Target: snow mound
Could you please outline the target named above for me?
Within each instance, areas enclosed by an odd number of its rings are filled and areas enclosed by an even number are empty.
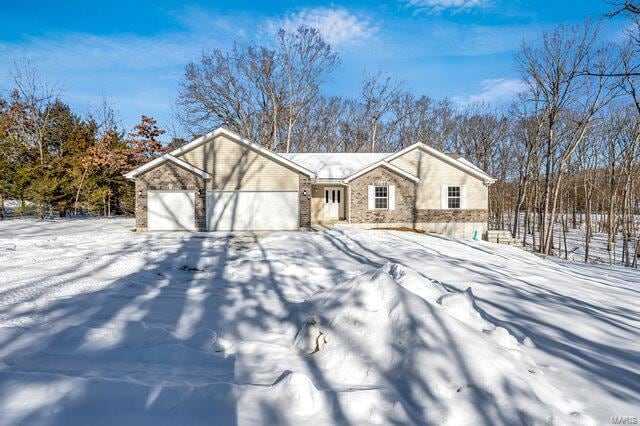
[[[294,342],[294,349],[308,357],[317,371],[313,380],[337,392],[338,403],[347,410],[355,406],[372,408],[352,412],[358,420],[369,423],[388,423],[399,422],[453,424],[488,423],[583,423],[589,419],[577,413],[580,407],[574,402],[565,398],[545,378],[522,346],[505,328],[497,327],[486,318],[477,306],[471,290],[459,293],[449,292],[441,285],[402,265],[386,264],[382,268],[366,273],[314,295],[305,302],[305,314],[307,318]],[[297,389],[303,401],[316,401],[319,391],[303,378],[290,379],[286,385]],[[318,336],[325,338],[322,345],[317,345]]]
[[[494,324],[485,319],[480,309],[477,305],[473,294],[471,288],[467,288],[464,292],[446,294],[438,299],[437,303],[441,305],[444,311],[454,318],[476,329],[481,331],[485,330],[489,331],[495,328]]]
[[[434,302],[444,295],[448,293],[447,291],[439,282],[430,280],[412,269],[399,264],[389,262],[381,269],[386,272],[399,284],[407,290],[417,295],[430,302]]]
[[[316,388],[313,383],[307,376],[303,374],[286,371],[283,375],[283,378],[276,383],[272,387],[275,392],[275,399],[279,402],[281,406],[286,407],[292,411],[295,415],[302,416],[307,416],[312,415],[324,407],[324,398]]]

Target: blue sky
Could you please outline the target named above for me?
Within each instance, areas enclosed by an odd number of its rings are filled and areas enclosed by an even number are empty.
[[[144,114],[154,116],[164,127],[170,123],[178,85],[185,64],[198,58],[202,50],[228,47],[234,42],[270,44],[278,27],[293,28],[302,23],[318,27],[341,57],[341,64],[323,88],[327,94],[356,95],[364,72],[382,70],[402,80],[412,92],[439,98],[449,97],[461,105],[481,101],[499,104],[508,101],[521,87],[513,65],[513,55],[523,39],[535,39],[544,30],[559,24],[577,23],[588,17],[598,20],[611,8],[605,0],[566,1],[562,0],[408,0],[337,2],[216,1],[183,2],[161,0],[147,1],[49,1],[23,2],[0,0],[0,90],[4,95],[11,86],[10,72],[14,62],[30,61],[49,82],[58,84],[63,90],[62,98],[82,113],[105,96],[119,113],[123,125],[129,128]],[[621,38],[626,21],[621,17],[604,22],[603,38],[613,40]]]

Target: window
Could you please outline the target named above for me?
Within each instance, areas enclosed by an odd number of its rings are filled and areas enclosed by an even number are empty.
[[[375,202],[374,207],[377,209],[388,209],[388,186],[375,186],[374,191],[374,198]]]
[[[448,204],[447,204],[449,209],[459,209],[461,206],[461,190],[460,186],[449,186],[447,191],[448,199]]]

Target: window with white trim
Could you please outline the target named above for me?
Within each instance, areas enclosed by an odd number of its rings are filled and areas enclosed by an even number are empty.
[[[374,186],[374,205],[375,209],[388,209],[388,186]]]
[[[447,205],[449,209],[457,209],[461,208],[461,186],[449,186],[447,192]]]

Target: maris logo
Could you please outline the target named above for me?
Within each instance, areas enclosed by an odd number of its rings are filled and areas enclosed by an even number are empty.
[[[611,424],[622,425],[635,425],[639,424],[638,421],[638,417],[634,416],[613,416],[609,419]]]

